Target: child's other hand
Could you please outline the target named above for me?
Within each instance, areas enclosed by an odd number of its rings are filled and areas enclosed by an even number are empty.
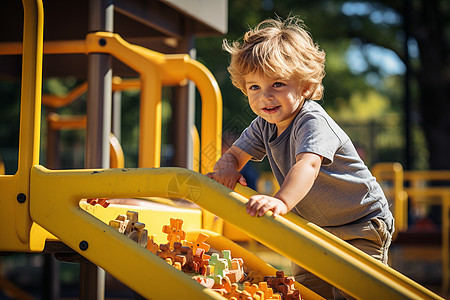
[[[231,189],[234,190],[235,187],[237,182],[238,182],[242,185],[246,186],[247,184],[246,179],[238,172],[234,170],[218,170],[220,171],[211,172],[206,174],[206,176]]]
[[[252,216],[263,216],[266,212],[271,211],[273,212],[273,217],[286,214],[288,212],[288,208],[284,202],[277,198],[264,195],[253,195],[247,203],[247,212]]]

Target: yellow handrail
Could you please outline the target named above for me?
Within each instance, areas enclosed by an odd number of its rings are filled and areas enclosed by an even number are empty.
[[[105,32],[98,32],[87,34],[86,40],[70,41],[53,41],[44,43],[44,53],[48,54],[101,53],[108,53],[114,56],[142,75],[140,79],[142,89],[141,92],[139,160],[139,167],[160,167],[161,126],[161,85],[176,85],[185,83],[187,79],[192,80],[196,85],[201,96],[202,105],[201,130],[201,172],[205,174],[212,170],[215,162],[221,157],[222,100],[219,88],[215,79],[208,69],[197,61],[190,58],[188,54],[174,55],[166,55],[135,45],[129,44],[117,34]],[[21,43],[8,42],[1,44],[0,55],[20,54],[22,47]],[[137,85],[133,81],[131,85]]]
[[[200,139],[198,131],[196,126],[193,126],[191,129],[191,136],[193,143],[193,170],[197,172],[200,172]]]
[[[79,116],[62,116],[56,113],[51,112],[47,116],[48,123],[50,128],[55,130],[70,129],[82,129],[86,128],[86,126],[87,120],[85,115]]]
[[[5,251],[30,251],[30,235],[37,234],[45,238],[51,237],[31,220],[29,211],[30,195],[30,170],[33,165],[39,164],[40,124],[41,101],[42,69],[43,25],[43,6],[41,0],[23,0],[24,16],[23,42],[24,48],[22,59],[21,102],[20,109],[20,126],[18,168],[14,175],[0,175],[0,184],[2,209],[0,211],[0,224],[2,231],[0,242],[0,250]]]
[[[110,167],[113,168],[124,168],[124,155],[123,150],[118,139],[117,138],[113,133],[110,133],[110,139],[109,137],[110,147]]]
[[[192,80],[196,85],[201,95],[202,103],[201,154],[202,154],[201,169],[202,174],[211,171],[214,164],[220,156],[222,119],[222,101],[217,82],[207,68],[187,55],[164,55],[148,49],[128,43],[117,34],[104,32],[97,32],[86,35],[86,52],[108,53],[125,63],[141,75],[141,106],[139,156],[139,167],[160,167],[161,121],[161,87],[163,83],[179,84],[187,79]]]
[[[291,212],[284,216],[285,218],[314,236],[314,238],[329,243],[326,249],[331,249],[335,247],[351,256],[352,258],[357,260],[364,264],[364,267],[380,273],[376,276],[382,277],[386,276],[390,280],[394,281],[411,291],[418,290],[416,296],[410,299],[428,299],[431,295],[431,298],[440,297],[429,291],[425,288],[410,279],[362,252],[314,224],[307,221]],[[352,280],[346,272],[340,272],[342,267],[339,262],[332,261],[328,266],[330,272],[339,270],[339,273],[344,277],[343,280]],[[247,198],[258,193],[247,187],[237,184],[235,191]],[[373,295],[371,296],[368,295],[364,297],[359,296],[360,299],[373,298],[378,298]],[[369,284],[365,287],[370,290],[375,287]],[[326,280],[334,285],[337,285],[335,281],[331,280]],[[417,296],[422,293],[428,294],[428,296]],[[318,272],[316,274],[321,277],[325,272],[324,273]],[[392,299],[389,297],[382,297],[378,299]],[[311,268],[306,268],[314,273],[315,273]],[[313,244],[315,241],[311,241]]]
[[[154,290],[165,283],[156,283],[152,282],[163,271],[176,285],[181,283],[180,290],[193,291],[182,283],[182,277],[163,267],[164,262],[157,262],[156,257],[128,241],[114,230],[84,211],[78,209],[79,199],[96,197],[107,198],[142,197],[174,197],[188,199],[236,226],[262,243],[333,284],[355,297],[363,299],[373,298],[384,299],[441,299],[440,297],[346,243],[333,236],[324,230],[292,214],[282,217],[273,218],[269,214],[259,218],[252,217],[246,213],[245,206],[247,199],[208,178],[190,170],[174,168],[145,169],[70,170],[58,171],[48,170],[41,166],[34,166],[32,172],[32,190],[33,200],[30,208],[33,219],[60,239],[70,247],[109,272],[144,296],[152,294],[155,299],[175,298]],[[132,264],[136,276],[131,277],[123,270]],[[72,226],[65,226],[67,218],[71,220]],[[88,250],[79,249],[82,241],[84,248],[88,245]]]
[[[442,289],[445,293],[450,287],[450,253],[449,230],[450,186],[441,186],[433,187],[419,184],[422,182],[426,183],[429,181],[450,181],[450,171],[446,170],[410,171],[404,171],[399,163],[381,163],[374,166],[373,171],[376,178],[380,181],[388,181],[394,183],[391,189],[384,187],[386,193],[395,195],[395,211],[394,216],[396,219],[396,233],[407,230],[407,197],[411,200],[413,205],[423,203],[430,205],[441,205],[442,210]]]
[[[84,82],[70,91],[67,95],[63,96],[59,96],[46,94],[42,95],[42,104],[50,107],[57,108],[63,107],[68,105],[85,93],[87,90],[87,84],[88,83]]]
[[[88,88],[86,81],[71,90],[70,92],[65,95],[61,96],[46,94],[42,94],[42,104],[49,107],[58,108],[66,106],[70,104],[86,92]],[[121,91],[131,89],[140,89],[140,79],[122,79],[117,76],[113,78],[112,85],[112,91]]]
[[[377,181],[381,184],[388,199],[392,199],[394,205],[394,209],[393,213],[395,221],[395,230],[393,238],[395,239],[398,235],[398,233],[407,229],[408,225],[408,203],[407,199],[408,197],[404,189],[403,181],[404,179],[404,173],[402,165],[398,163],[378,163],[372,168],[372,172]],[[387,179],[392,182],[393,187],[389,188],[383,186],[383,182]]]

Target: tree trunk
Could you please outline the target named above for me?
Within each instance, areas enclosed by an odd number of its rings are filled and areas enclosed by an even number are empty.
[[[444,22],[442,12],[439,7],[439,1],[433,0],[423,0],[420,8],[416,7],[415,13],[413,17],[412,27],[412,32],[414,37],[417,41],[419,47],[421,64],[420,68],[417,72],[420,93],[419,100],[424,131],[428,143],[429,155],[429,165],[430,169],[450,169],[450,77],[448,64],[450,60],[448,48],[444,36],[444,30],[443,26]]]

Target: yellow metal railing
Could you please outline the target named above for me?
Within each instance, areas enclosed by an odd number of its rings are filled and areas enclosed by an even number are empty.
[[[388,199],[393,205],[393,213],[395,221],[395,230],[393,238],[397,237],[399,232],[406,230],[408,225],[408,198],[406,193],[404,190],[404,174],[402,165],[398,163],[378,163],[372,169],[372,173],[381,185]],[[386,186],[386,181],[388,182]]]
[[[64,107],[72,103],[86,92],[88,88],[86,81],[71,90],[70,92],[62,96],[46,94],[42,95],[42,104],[50,107],[57,108]],[[116,91],[133,90],[140,89],[140,79],[124,79],[117,77],[113,77],[112,84],[112,92]]]
[[[450,219],[450,186],[429,186],[429,181],[443,181],[450,182],[450,171],[429,171],[403,171],[402,166],[398,163],[381,163],[374,166],[373,171],[374,175],[381,183],[386,182],[390,183],[390,186],[383,185],[383,188],[388,196],[395,199],[394,216],[396,219],[396,228],[397,234],[402,231],[406,231],[408,226],[407,220],[408,208],[407,200],[409,199],[411,207],[435,205],[441,205],[442,211],[442,291],[447,292],[450,287]]]
[[[124,159],[124,154],[121,146],[119,141],[116,136],[112,133],[110,133],[110,139],[109,137],[110,145],[110,167],[113,168],[124,168],[125,164]]]
[[[442,289],[444,292],[448,292],[450,287],[450,244],[449,240],[450,230],[449,225],[450,201],[450,185],[448,185],[450,181],[450,171],[440,170],[430,170],[426,171],[405,171],[404,175],[405,185],[405,192],[407,193],[413,207],[421,206],[440,205],[441,207],[442,225],[442,234]],[[428,183],[432,181],[447,181],[447,186],[430,186]]]
[[[105,32],[98,32],[87,34],[86,40],[74,41],[58,41],[46,42],[43,47],[44,54],[95,53],[108,53],[120,60],[139,73],[141,90],[139,149],[139,167],[160,167],[161,123],[161,86],[166,85],[175,85],[184,84],[189,80],[193,81],[199,91],[202,103],[201,130],[201,154],[200,169],[204,174],[212,170],[214,164],[219,158],[221,154],[222,108],[222,100],[218,84],[209,70],[197,61],[192,59],[186,54],[166,55],[135,45],[129,44],[117,34]],[[22,50],[22,43],[1,43],[0,55],[9,55],[20,54]],[[62,105],[66,102],[56,99],[45,99],[57,105]],[[85,87],[81,86],[70,97],[75,96]],[[136,86],[136,82],[123,82],[132,86]]]
[[[245,206],[247,199],[202,175],[189,170],[176,168],[105,170],[80,170],[52,171],[36,165],[32,171],[32,189],[33,201],[30,206],[32,218],[68,245],[115,276],[145,297],[161,298],[161,289],[164,290],[164,299],[178,297],[178,291],[168,297],[166,290],[161,288],[165,284],[155,280],[163,271],[171,285],[179,285],[184,295],[197,292],[198,287],[188,287],[183,275],[178,275],[166,264],[151,253],[128,241],[114,230],[84,211],[77,209],[80,199],[97,197],[112,198],[137,197],[174,197],[187,199],[236,226],[262,243],[333,284],[355,297],[362,299],[440,299],[440,297],[325,231],[291,213],[285,217],[272,218],[270,214],[259,218],[252,217],[246,213]],[[133,279],[123,270],[129,265],[135,266]],[[169,184],[176,181],[189,183],[172,188]],[[240,186],[240,192],[249,194],[248,190]],[[64,226],[69,218],[72,226]],[[42,250],[43,244],[35,250]]]
[[[86,116],[61,116],[56,113],[50,113],[47,117],[48,125],[51,129],[55,130],[70,129],[85,129],[87,120],[86,121]],[[119,141],[113,133],[110,133],[109,141],[110,147],[110,168],[124,168],[125,164],[124,159],[124,153]]]
[[[199,167],[201,173],[205,174],[213,169],[215,163],[221,156],[222,106],[222,100],[218,84],[209,70],[201,64],[185,54],[175,55],[166,55],[138,46],[127,43],[119,35],[105,32],[97,32],[86,35],[86,41],[73,41],[47,42],[44,46],[44,53],[48,54],[81,53],[108,53],[120,60],[136,71],[141,75],[140,80],[141,91],[139,145],[139,167],[160,167],[161,145],[161,91],[162,85],[172,85],[185,84],[189,80],[193,81],[199,91],[202,100],[201,127],[200,160],[194,158]],[[204,218],[204,224],[212,224],[207,228],[221,233],[222,227],[222,222],[205,211]],[[17,54],[22,48],[20,43],[3,43],[1,49],[0,54]],[[45,99],[53,105],[61,105],[68,102],[80,93],[85,88],[82,84],[76,91],[68,95],[70,99]],[[129,88],[138,86],[134,80],[114,83]]]
[[[187,55],[164,55],[139,46],[129,44],[116,34],[99,32],[86,35],[86,45],[90,52],[101,52],[111,54],[140,73],[141,77],[141,125],[139,164],[140,167],[159,167],[160,163],[161,125],[161,87],[163,83],[179,84],[187,79],[192,80],[196,85],[201,96],[202,104],[201,151],[201,172],[206,173],[212,170],[214,164],[221,155],[222,103],[220,92],[216,81],[208,69]]]
[[[14,175],[0,175],[0,188],[1,192],[0,199],[1,206],[0,213],[0,224],[2,231],[0,242],[0,250],[5,251],[30,251],[31,247],[30,242],[33,236],[37,235],[41,238],[48,238],[52,236],[31,220],[29,209],[30,201],[30,171],[33,165],[39,164],[40,126],[42,71],[43,23],[43,7],[41,0],[23,0],[24,14],[22,67],[20,120],[20,127],[18,169]]]

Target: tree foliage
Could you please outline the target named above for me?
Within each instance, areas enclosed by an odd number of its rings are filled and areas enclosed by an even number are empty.
[[[363,1],[329,0],[308,1],[304,0],[229,0],[229,32],[223,37],[197,38],[198,59],[212,71],[221,86],[224,102],[224,129],[237,135],[254,117],[242,93],[232,86],[227,70],[229,55],[221,50],[222,39],[233,40],[241,38],[244,32],[266,18],[285,18],[291,15],[298,15],[303,19],[314,39],[327,54],[326,75],[324,80],[325,94],[322,104],[339,121],[343,121],[343,126],[358,127],[359,122],[403,125],[405,118],[405,98],[404,81],[405,71],[409,69],[411,82],[409,99],[410,105],[411,138],[412,168],[450,169],[450,119],[446,116],[450,109],[450,68],[449,64],[450,20],[450,0],[383,0]],[[17,147],[20,83],[1,81],[0,88],[3,108],[0,112],[1,153],[4,159],[16,155],[12,149]],[[386,159],[404,162],[405,156],[401,148],[405,146],[405,130],[387,130],[374,127],[371,131],[380,131],[379,136],[389,137],[395,141],[395,156],[385,138],[366,144],[371,146],[383,147]],[[134,101],[124,101],[123,125],[130,133],[123,141],[123,148],[136,146],[129,141],[137,139],[137,116],[136,103],[139,95],[129,95]],[[44,91],[65,94],[76,82],[44,81]],[[68,108],[71,114],[86,110],[82,101],[79,108]],[[409,57],[405,51],[405,28],[410,35],[407,41]],[[354,135],[365,137],[366,133]]]
[[[450,40],[450,2],[443,0],[400,0],[356,1],[331,0],[313,1],[284,0],[282,1],[262,0],[236,1],[230,0],[229,5],[229,32],[224,38],[231,40],[239,39],[248,28],[254,26],[265,18],[287,17],[291,15],[298,15],[304,20],[314,39],[327,53],[324,106],[334,112],[337,118],[353,109],[356,117],[367,116],[368,120],[374,118],[373,112],[380,111],[383,107],[383,113],[377,117],[381,123],[386,115],[397,114],[398,124],[403,127],[405,115],[405,99],[404,80],[405,70],[411,70],[411,91],[410,98],[411,108],[408,114],[411,118],[412,138],[413,167],[418,167],[418,161],[423,161],[424,147],[427,147],[430,157],[428,166],[433,169],[450,169],[450,160],[447,155],[450,151],[450,119],[445,115],[449,110],[449,96],[450,81],[448,44]],[[232,87],[226,69],[229,59],[226,53],[220,51],[223,37],[198,39],[197,44],[199,57],[213,72],[219,81],[224,97],[224,128],[235,122],[236,115],[241,114],[247,105],[244,98],[238,90]],[[408,46],[408,57],[405,51],[405,27],[409,33]],[[241,123],[245,124],[253,116],[249,113],[245,113]],[[405,131],[398,131],[400,139],[406,140]],[[425,134],[425,140],[421,136],[422,129]],[[405,160],[403,153],[398,159]]]

